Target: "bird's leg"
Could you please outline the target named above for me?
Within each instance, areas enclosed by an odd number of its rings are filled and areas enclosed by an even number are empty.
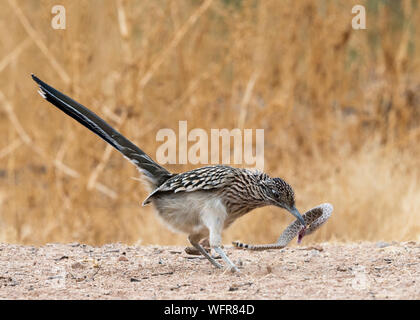
[[[216,267],[218,268],[222,268],[222,264],[221,266],[213,257],[212,258],[209,254],[199,243],[200,236],[194,235],[189,235],[188,239],[193,246],[195,248],[205,257]]]
[[[198,242],[209,254],[211,250],[210,248],[210,245],[208,239],[209,238],[205,238]],[[200,251],[194,247],[186,247],[185,250],[186,253],[192,255],[201,255]]]
[[[224,224],[224,219],[220,216],[212,214],[214,215],[208,215],[204,216],[204,221],[206,225],[209,230],[209,239],[210,247],[216,251],[229,267],[232,272],[240,272],[236,266],[227,256],[222,249],[222,236],[221,236]]]

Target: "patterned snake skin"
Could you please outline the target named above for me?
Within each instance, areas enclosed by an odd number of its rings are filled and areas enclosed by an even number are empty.
[[[303,236],[311,234],[313,232],[326,222],[331,215],[333,210],[333,206],[329,203],[325,203],[313,208],[302,215],[307,225],[307,229],[303,229],[301,224],[297,219],[287,227],[280,236],[276,243],[270,244],[255,245],[251,244],[245,244],[238,241],[233,242],[234,247],[241,249],[256,250],[279,249],[286,247],[295,236],[298,235],[298,242],[299,244]]]

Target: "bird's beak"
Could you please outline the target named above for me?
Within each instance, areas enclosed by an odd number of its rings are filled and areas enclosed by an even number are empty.
[[[297,207],[292,207],[292,208],[288,210],[291,214],[295,216],[301,223],[302,225],[306,227],[306,224],[303,218],[299,212],[296,208]]]

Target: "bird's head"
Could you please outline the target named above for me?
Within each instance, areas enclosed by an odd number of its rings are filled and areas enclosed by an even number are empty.
[[[303,226],[307,226],[306,225],[304,220],[295,206],[295,197],[294,192],[291,186],[287,182],[280,178],[267,179],[263,182],[265,195],[270,205],[274,205],[282,208],[288,211],[300,221]]]

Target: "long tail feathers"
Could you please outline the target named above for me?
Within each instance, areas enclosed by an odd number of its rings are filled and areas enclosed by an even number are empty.
[[[94,113],[79,103],[50,86],[32,74],[32,78],[39,86],[39,92],[41,96],[68,115],[76,120],[81,124],[96,134],[119,151],[129,160],[137,166],[139,170],[145,174],[149,181],[157,187],[170,177],[171,173],[151,159],[150,157]]]

